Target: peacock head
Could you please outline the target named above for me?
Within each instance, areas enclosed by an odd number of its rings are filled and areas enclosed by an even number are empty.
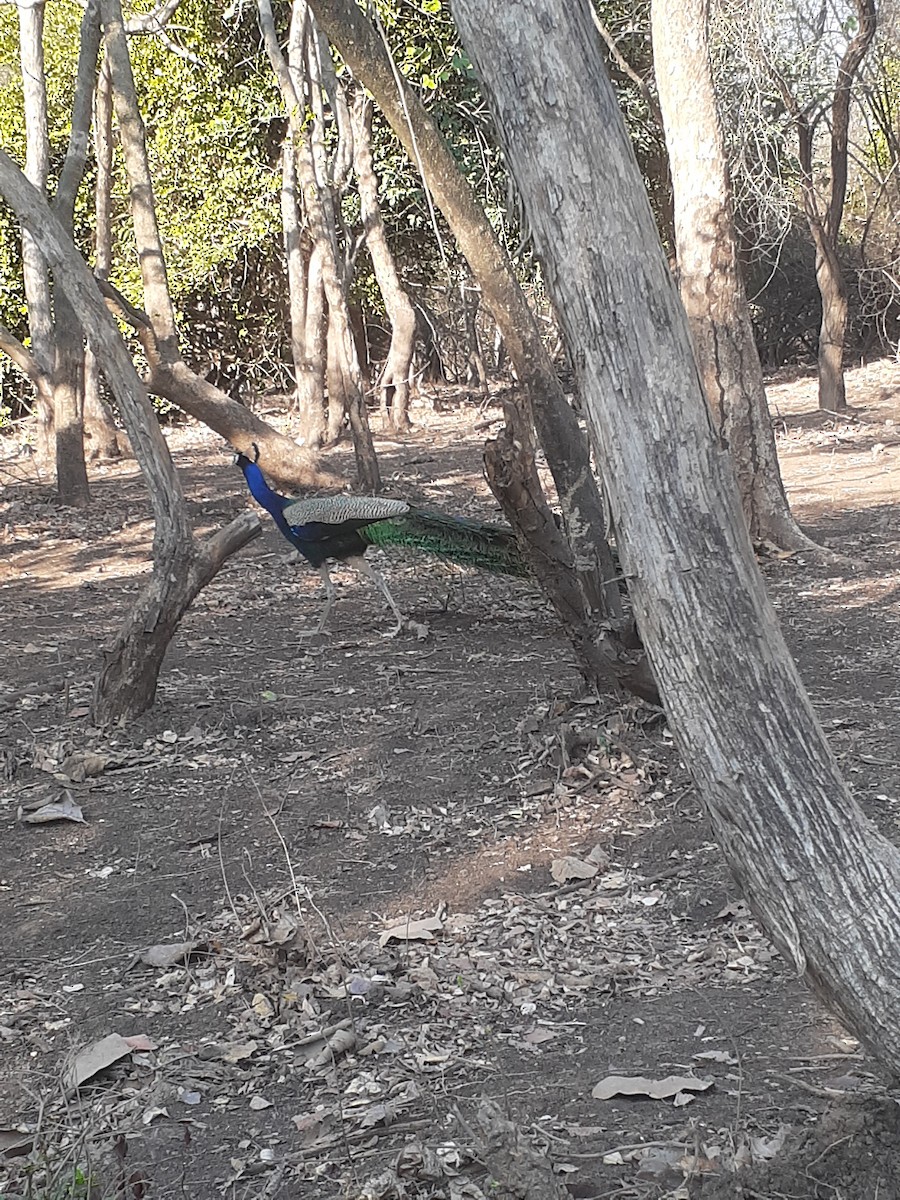
[[[233,464],[243,469],[247,466],[258,463],[259,457],[259,448],[256,442],[251,442],[252,458],[240,452],[236,452],[231,460]]]

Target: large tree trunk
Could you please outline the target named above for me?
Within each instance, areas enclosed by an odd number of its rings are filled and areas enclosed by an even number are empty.
[[[486,87],[579,379],[594,438],[608,468],[608,489],[633,600],[673,731],[725,852],[747,899],[782,952],[890,1071],[900,1076],[900,852],[867,820],[843,781],[783,639],[753,555],[727,455],[717,444],[699,381],[688,326],[664,257],[626,130],[598,53],[588,5],[556,0],[455,0],[454,10],[463,41]]]
[[[310,0],[319,25],[339,51],[356,78],[366,86],[407,153],[421,171],[426,184],[450,226],[482,292],[482,298],[500,328],[519,382],[533,409],[533,417],[556,488],[586,608],[615,618],[622,614],[617,584],[602,582],[614,578],[615,570],[606,540],[604,506],[592,472],[588,445],[541,340],[540,330],[509,261],[473,192],[461,173],[452,152],[412,89],[406,86],[378,34],[354,0]]]
[[[381,407],[390,428],[401,431],[409,427],[410,374],[414,352],[416,318],[414,308],[401,282],[385,233],[378,196],[378,184],[373,165],[371,144],[372,132],[372,106],[361,89],[356,89],[351,102],[354,161],[359,191],[363,229],[378,284],[391,325],[391,338],[388,356],[377,383],[381,399]]]
[[[679,286],[690,326],[703,386],[719,438],[731,455],[751,540],[755,543],[770,542],[786,550],[812,546],[793,521],[783,487],[761,368],[750,318],[734,228],[732,193],[712,81],[707,31],[710,0],[680,0],[676,5],[654,0],[651,6],[654,67],[672,174]]]
[[[101,0],[101,11],[115,108],[130,187],[130,202],[149,325],[135,321],[151,368],[147,388],[211,427],[240,451],[252,455],[252,444],[258,445],[260,463],[267,475],[284,484],[301,485],[323,482],[316,469],[314,455],[248,412],[246,408],[191,372],[180,355],[174,310],[168,286],[163,250],[156,218],[154,195],[148,160],[144,126],[137,103],[120,0]]]
[[[195,543],[180,482],[150,401],[95,281],[61,223],[50,210],[41,194],[28,182],[9,157],[0,150],[0,191],[22,224],[41,245],[57,285],[78,317],[117,401],[147,485],[155,520],[152,574],[148,585],[116,638],[105,650],[103,667],[95,688],[91,717],[97,724],[130,719],[152,703],[165,650],[179,619],[201,587],[210,579],[227,556],[260,532],[259,519],[249,511],[204,543]]]

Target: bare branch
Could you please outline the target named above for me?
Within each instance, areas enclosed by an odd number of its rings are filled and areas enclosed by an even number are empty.
[[[648,82],[631,65],[623,55],[614,36],[592,6],[591,13],[594,24],[605,44],[611,57],[621,72],[634,83],[645,102],[658,128],[662,131],[663,123],[661,111],[657,100],[649,86]]]

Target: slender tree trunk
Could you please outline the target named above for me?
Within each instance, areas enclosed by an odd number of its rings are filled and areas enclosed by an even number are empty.
[[[302,98],[297,92],[289,65],[281,51],[275,28],[270,0],[258,0],[259,23],[268,57],[282,93],[295,138],[296,166],[312,238],[321,251],[322,275],[329,312],[329,354],[334,354],[340,364],[341,382],[352,432],[359,482],[369,492],[378,492],[381,484],[377,461],[366,414],[364,393],[347,308],[346,295],[329,217],[317,176],[312,146],[304,128]]]
[[[323,276],[323,252],[321,247],[313,243],[310,248],[307,269],[307,301],[305,331],[305,340],[310,363],[305,376],[305,387],[315,396],[318,407],[318,418],[316,426],[325,442],[333,441],[325,427],[325,382],[327,370],[327,309]]]
[[[615,577],[615,566],[607,543],[604,507],[591,467],[587,443],[542,342],[538,326],[507,256],[445,141],[413,91],[404,84],[378,34],[354,0],[310,0],[319,26],[334,44],[357,79],[366,86],[425,181],[450,226],[478,284],[485,304],[500,327],[512,362],[552,473],[586,608],[615,618],[622,612],[617,584],[602,583]]]
[[[631,652],[621,631],[609,630],[598,635],[585,615],[582,599],[572,567],[571,551],[547,505],[536,467],[531,425],[516,405],[506,404],[506,426],[498,437],[487,442],[484,457],[486,476],[512,526],[528,531],[522,543],[525,555],[536,577],[541,579],[547,595],[569,636],[579,671],[589,686],[606,692],[612,684],[657,706],[660,699],[646,655],[641,651]]]
[[[816,278],[822,302],[822,317],[819,336],[818,359],[819,409],[827,411],[838,412],[847,408],[843,355],[848,319],[848,301],[843,272],[836,251],[830,246],[816,245]]]
[[[104,59],[97,82],[93,128],[94,156],[96,167],[94,207],[95,211],[95,241],[94,272],[100,279],[108,280],[112,262],[111,198],[112,194],[112,100],[108,64]],[[130,454],[130,445],[126,434],[117,428],[112,412],[102,396],[100,368],[92,349],[88,343],[84,364],[84,411],[85,433],[90,442],[90,457],[111,459]]]
[[[321,281],[316,296],[311,295],[309,280],[310,263],[304,251],[303,234],[300,222],[295,163],[294,134],[289,130],[282,153],[282,175],[281,206],[287,268],[292,355],[295,375],[295,404],[299,419],[301,444],[317,447],[324,441],[324,371],[321,359],[321,336],[315,320],[309,320],[311,310],[317,303],[321,315]]]
[[[25,175],[43,194],[46,190],[49,167],[49,148],[43,42],[44,15],[45,7],[43,0],[35,0],[34,4],[18,4],[19,36],[26,138]],[[54,361],[52,312],[48,269],[39,246],[27,229],[22,230],[23,277],[32,354],[40,370],[49,381],[52,377]],[[53,409],[50,389],[36,392],[37,438],[38,462],[48,465],[53,456]]]
[[[392,328],[389,352],[377,384],[383,411],[390,427],[399,431],[409,428],[410,377],[413,358],[416,320],[414,308],[401,282],[385,233],[378,196],[378,185],[372,158],[372,106],[361,89],[356,89],[351,104],[351,117],[353,124],[354,161],[360,196],[362,223],[376,278]]]
[[[673,731],[744,894],[779,948],[890,1072],[900,1077],[900,853],[866,818],[844,782],[784,642],[749,542],[730,465],[715,438],[697,374],[687,323],[665,260],[630,141],[598,52],[588,7],[559,0],[455,0],[454,12],[464,45],[483,80],[581,385],[594,439],[608,466],[608,489],[633,599]]]
[[[84,451],[84,408],[85,344],[78,318],[62,289],[56,288],[54,345],[55,351],[53,380],[57,486],[61,502],[71,505],[88,506],[90,498]],[[96,90],[100,35],[99,0],[88,0],[81,24],[79,53],[69,143],[52,208],[68,234],[73,237],[75,203],[83,178],[91,125],[93,100]]]
[[[476,384],[483,397],[488,395],[488,381],[477,326],[477,317],[480,299],[477,288],[466,278],[461,278],[459,286],[460,297],[466,340],[466,384]]]
[[[149,388],[154,394],[166,398],[219,433],[237,449],[250,454],[254,443],[259,448],[260,462],[267,475],[280,483],[299,485],[321,483],[314,456],[258,418],[245,407],[191,372],[180,356],[177,327],[167,280],[164,256],[156,218],[152,181],[149,169],[144,126],[137,103],[120,0],[101,0],[101,11],[115,107],[130,188],[130,201],[149,325],[136,322],[150,367]]]
[[[55,298],[55,361],[53,381],[55,445],[57,489],[61,503],[84,508],[91,502],[85,463],[84,430],[84,375],[85,349],[82,331],[76,315],[64,295],[58,289]]]
[[[651,6],[654,62],[659,99],[673,177],[675,228],[681,296],[689,321],[702,382],[718,436],[731,455],[750,536],[755,543],[769,542],[786,549],[809,548],[812,544],[801,532],[791,516],[782,482],[762,372],[749,313],[734,228],[732,192],[712,82],[707,33],[710,0],[682,0],[676,5],[654,0]]]
[[[820,112],[811,123],[809,106],[802,107],[791,87],[790,81],[775,72],[775,81],[797,130],[801,193],[804,210],[816,254],[816,277],[822,304],[818,357],[819,408],[829,411],[839,411],[847,407],[843,367],[843,352],[848,315],[847,295],[838,250],[848,178],[849,127],[852,90],[860,68],[876,34],[877,20],[875,0],[853,0],[856,19],[854,32],[839,63],[831,110],[830,133],[830,175],[826,195],[821,197],[814,177],[813,146]]]

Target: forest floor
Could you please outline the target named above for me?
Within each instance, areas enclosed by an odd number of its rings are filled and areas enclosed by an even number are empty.
[[[4,640],[0,715],[0,1197],[372,1200],[548,1197],[692,1197],[900,1199],[900,1108],[874,1063],[809,994],[757,929],[729,876],[663,720],[644,707],[579,697],[578,679],[555,619],[535,587],[396,553],[385,567],[393,592],[417,625],[389,640],[390,618],[366,581],[345,570],[327,636],[304,640],[323,602],[317,573],[286,561],[287,547],[264,517],[265,535],[228,563],[184,620],[165,663],[156,707],[132,725],[104,733],[88,725],[88,700],[103,641],[118,626],[145,573],[153,524],[133,462],[92,469],[93,507],[86,513],[60,509],[12,438],[0,444],[0,593]],[[814,538],[853,560],[836,566],[799,554],[762,563],[787,639],[856,798],[886,835],[900,841],[899,634],[900,630],[900,366],[887,361],[849,373],[849,416],[819,415],[811,378],[774,383],[769,396],[793,511]],[[387,490],[461,514],[496,514],[480,470],[481,438],[500,411],[454,390],[416,408],[409,438],[377,438]],[[167,434],[199,528],[215,529],[251,502],[220,440],[189,426]],[[62,802],[70,819],[47,821],[46,802]],[[341,448],[328,464],[349,473],[352,455]]]

